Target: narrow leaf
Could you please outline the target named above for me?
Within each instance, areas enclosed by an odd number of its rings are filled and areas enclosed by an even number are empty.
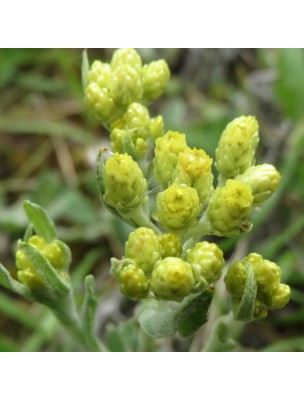
[[[24,201],[23,206],[28,218],[33,226],[37,235],[41,236],[48,243],[52,241],[57,238],[57,234],[56,229],[54,222],[50,219],[44,209],[37,205],[28,201]]]
[[[245,262],[246,272],[246,283],[244,293],[241,302],[236,310],[234,310],[234,316],[235,320],[240,321],[250,321],[254,319],[253,314],[254,316],[255,303],[257,291],[257,284],[253,269],[250,263]]]
[[[68,284],[60,277],[56,271],[52,266],[47,260],[47,259],[40,254],[40,252],[35,249],[31,244],[23,242],[19,242],[19,248],[24,251],[26,255],[29,259],[33,265],[36,271],[42,279],[45,285],[49,290],[52,293],[56,295],[64,294],[68,292],[70,288]]]
[[[88,85],[89,81],[88,80],[89,64],[89,60],[87,51],[85,48],[82,53],[82,65],[81,69],[82,83],[83,90],[85,90]]]
[[[29,299],[31,299],[31,295],[29,290],[27,287],[16,280],[12,278],[10,274],[2,264],[0,264],[0,285],[11,290],[16,293]]]
[[[94,333],[94,325],[97,303],[95,281],[93,275],[88,275],[85,280],[85,292],[82,310],[82,314],[83,326],[85,336],[88,347],[94,351],[108,351],[103,344],[99,342]]]
[[[84,325],[87,330],[92,332],[93,331],[95,315],[97,303],[96,294],[95,281],[93,276],[91,275],[90,275],[86,277],[85,282],[85,292],[83,304],[83,317]]]
[[[184,320],[179,327],[178,331],[181,336],[186,337],[193,336],[200,327],[207,321],[208,317],[208,311],[214,294],[210,291],[205,291],[204,295],[196,296],[192,303],[188,304],[182,312],[182,315]],[[186,316],[189,310],[189,305],[191,305],[191,312],[187,318]]]
[[[207,314],[212,298],[212,291],[207,291],[196,295],[191,295],[184,299],[184,300],[180,305],[172,302],[150,301],[140,314],[139,317],[139,322],[143,330],[150,336],[157,338],[171,336],[178,331],[179,331],[182,336],[190,336],[194,334],[207,320]]]

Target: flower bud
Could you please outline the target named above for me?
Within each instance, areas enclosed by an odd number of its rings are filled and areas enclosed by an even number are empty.
[[[150,134],[150,117],[148,109],[144,106],[138,103],[130,104],[124,117],[125,123],[127,128],[131,133],[133,137],[139,138],[147,138]]]
[[[61,275],[67,273],[63,271],[68,270],[71,260],[71,253],[69,248],[63,242],[56,240],[48,243],[41,237],[34,235],[27,241],[38,251],[39,251],[52,266],[54,268],[58,270]],[[17,250],[16,255],[16,260],[17,274],[19,281],[23,283],[31,289],[35,290],[44,288],[44,283],[42,279],[35,269],[31,261],[22,250]]]
[[[113,157],[109,158],[106,163],[104,169],[104,193],[103,200],[109,205],[121,212],[127,212],[136,208],[145,201],[145,193],[147,185],[146,181],[143,176],[143,174],[137,163],[128,155],[115,153]]]
[[[122,269],[122,270],[119,274],[118,279],[120,286],[120,291],[125,295],[135,300],[140,299],[146,298],[148,294],[149,288],[149,283],[148,279],[142,269],[138,268],[135,264],[130,264]]]
[[[227,273],[224,279],[227,292],[231,295],[232,299],[236,299],[240,300],[242,297],[245,289],[246,281],[246,269],[245,264],[241,261],[237,261],[235,262],[229,266]]]
[[[129,104],[138,100],[142,97],[143,90],[141,81],[140,77],[134,68],[130,66],[126,65],[121,65],[116,68],[112,74],[112,78],[109,87],[111,96],[116,104],[120,106],[128,106]]]
[[[242,116],[235,119],[228,124],[221,136],[218,147],[216,150],[216,167],[222,176],[226,178],[233,178],[238,175],[241,174],[254,164],[255,151],[259,141],[258,124],[254,116]]]
[[[143,95],[145,100],[151,101],[159,97],[163,93],[170,78],[170,71],[167,64],[165,60],[159,60],[143,66],[142,73],[142,78],[144,94]]]
[[[84,97],[85,104],[89,111],[93,112],[98,119],[105,123],[108,123],[116,112],[116,107],[113,100],[110,95],[110,94],[107,88],[101,89],[96,82],[91,82],[85,90],[85,99]]]
[[[51,264],[56,270],[66,270],[69,268],[71,261],[71,252],[68,246],[63,242],[59,240],[55,240],[50,243],[42,250],[42,254]]]
[[[250,223],[246,220],[252,210],[253,197],[251,189],[249,185],[243,184],[235,180],[228,180],[225,186],[221,187],[217,187],[207,209],[207,214],[208,218],[211,223],[214,230],[214,233],[220,236],[228,236],[237,235],[242,232],[250,229]]]
[[[179,184],[185,184],[194,188],[197,190],[200,200],[201,204],[205,205],[207,202],[213,189],[212,182],[213,184],[213,175],[211,171],[212,160],[203,150],[193,149],[187,148],[181,153],[179,155],[177,164],[173,174],[173,181]]]
[[[94,62],[91,67],[88,74],[89,83],[95,82],[101,89],[109,87],[109,83],[111,79],[111,69],[109,64],[100,62],[101,61],[94,61]]]
[[[175,234],[162,234],[158,236],[160,237],[159,238],[161,250],[161,254],[162,258],[171,257],[178,257],[181,255],[182,247],[179,237]]]
[[[142,61],[140,56],[135,49],[129,48],[124,48],[116,50],[113,54],[111,64],[111,68],[114,72],[118,67],[122,66],[127,65],[131,67],[137,71],[138,73],[141,72],[142,65]]]
[[[189,263],[192,265],[196,265],[200,273],[205,279],[209,284],[217,281],[220,277],[223,268],[225,263],[223,256],[223,253],[217,245],[213,243],[209,243],[205,241],[196,244],[195,247],[188,252],[187,261]]]
[[[257,281],[258,289],[259,293],[265,294],[272,291],[277,288],[280,281],[281,275],[281,270],[278,265],[273,262],[263,259],[262,256],[256,253],[251,253],[242,260],[246,261],[251,264]]]
[[[268,199],[276,189],[280,181],[281,177],[279,173],[273,165],[267,164],[260,165],[248,168],[244,173],[235,177],[235,179],[243,183],[247,184],[251,187],[254,200],[253,205],[258,206]]]
[[[274,292],[269,293],[267,297],[265,302],[269,309],[282,309],[289,302],[290,296],[290,288],[288,285],[284,284],[280,284],[272,291]]]
[[[158,236],[154,233],[152,229],[141,227],[130,234],[125,246],[125,257],[132,259],[136,264],[140,268],[146,273],[151,272],[156,261],[160,259],[161,255],[161,250]]]
[[[113,128],[115,129],[111,130],[110,137],[110,146],[113,152],[122,153],[124,153],[124,150],[123,145],[126,134],[126,130],[125,129]]]
[[[160,115],[156,117],[151,119],[150,123],[150,127],[151,135],[154,140],[159,137],[163,135],[164,129],[164,121],[162,116]]]
[[[157,209],[153,216],[158,221],[163,225],[166,230],[171,231],[181,232],[193,226],[197,223],[197,218],[200,213],[201,209],[199,198],[196,190],[190,187],[179,185],[175,183],[173,185],[164,191],[157,194],[156,205]]]
[[[239,261],[234,262],[229,268],[224,280],[225,282],[226,288],[231,297],[233,303],[236,307],[241,302],[245,289],[246,281],[247,277],[246,272],[246,263],[250,263],[256,280],[257,288],[255,303],[254,316],[257,319],[266,317],[268,313],[268,310],[282,308],[288,303],[290,296],[290,289],[288,285],[282,284],[280,282],[281,270],[275,263],[263,259],[262,256],[256,253],[251,253],[246,257]]]
[[[156,139],[155,142],[156,147],[155,147],[154,170],[154,177],[157,182],[164,188],[166,188],[172,180],[172,176],[178,161],[179,153],[184,151],[187,147],[185,135],[178,132],[168,131],[165,135]]]
[[[153,270],[150,285],[157,298],[165,300],[169,300],[180,301],[191,292],[195,282],[190,264],[176,257],[168,257],[158,262],[157,262]]]

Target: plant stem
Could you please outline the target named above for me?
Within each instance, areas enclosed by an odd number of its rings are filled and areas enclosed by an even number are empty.
[[[133,210],[127,213],[121,213],[123,220],[130,224],[131,226],[136,227],[146,227],[152,229],[156,234],[160,234],[161,232],[160,231],[154,223],[148,218],[143,209],[142,205],[140,205],[140,206]]]
[[[244,324],[244,322],[234,320],[232,312],[222,316],[217,319],[214,325],[211,333],[209,339],[201,351],[205,352],[231,351],[235,347],[236,343],[234,338],[238,331]]]
[[[84,350],[93,352],[106,351],[106,348],[100,343],[96,337],[93,332],[89,332],[85,329],[77,311],[76,306],[74,300],[72,290],[60,301],[60,307],[52,308],[52,310],[55,315],[65,327],[71,335],[81,346]]]

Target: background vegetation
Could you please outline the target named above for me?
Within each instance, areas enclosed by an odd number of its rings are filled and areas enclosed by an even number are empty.
[[[121,258],[129,228],[103,210],[99,200],[95,183],[95,162],[99,147],[108,143],[108,134],[84,109],[80,75],[81,49],[0,49],[0,261],[14,273],[14,253],[17,239],[23,235],[27,222],[22,210],[22,200],[28,199],[43,206],[57,223],[60,238],[70,244],[73,255],[72,274],[79,301],[82,295],[82,278],[90,271],[96,276],[100,301],[98,309],[98,331],[111,351],[178,351],[199,350],[205,334],[204,327],[195,341],[178,337],[156,341],[149,338],[140,330],[133,313],[136,304],[119,294],[115,281],[108,275],[110,256]],[[213,156],[219,137],[227,122],[243,114],[255,114],[260,124],[260,145],[258,149],[258,161],[274,164],[283,177],[278,191],[255,216],[253,232],[238,239],[222,239],[217,242],[225,252],[226,258],[244,255],[250,251],[256,251],[280,265],[282,269],[283,281],[292,287],[292,300],[285,309],[272,313],[267,319],[249,324],[241,334],[239,351],[304,351],[304,116],[304,51],[297,49],[139,49],[145,61],[164,57],[170,66],[172,77],[165,95],[152,104],[153,112],[164,116],[166,128],[186,132],[189,145],[203,148]],[[29,303],[1,288],[0,293],[0,351],[62,351],[75,350],[66,335],[50,312],[41,306]],[[106,60],[111,57],[113,49],[90,49],[89,58]]]

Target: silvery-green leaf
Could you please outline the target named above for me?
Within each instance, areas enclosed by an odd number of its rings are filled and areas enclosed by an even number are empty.
[[[27,287],[16,280],[12,278],[8,270],[1,264],[0,265],[0,285],[11,290],[16,293],[20,295],[29,299],[32,299],[30,291]]]
[[[54,222],[50,219],[44,209],[37,205],[29,201],[24,201],[23,206],[26,214],[29,220],[33,226],[37,235],[43,238],[46,242],[50,243],[52,241],[57,238],[57,234],[56,229]]]
[[[89,81],[88,80],[89,64],[89,60],[86,48],[82,53],[82,65],[81,69],[82,85],[84,91],[88,85]]]
[[[43,281],[47,289],[52,293],[56,295],[60,295],[68,292],[70,288],[69,284],[60,277],[57,272],[48,261],[40,252],[35,249],[35,247],[28,243],[20,242],[19,247],[26,255],[33,265],[36,271],[39,275]]]
[[[240,321],[252,321],[254,318],[254,314],[255,304],[257,292],[257,284],[253,269],[250,263],[245,262],[246,272],[246,281],[244,293],[242,297],[241,301],[237,308],[234,311],[234,316],[235,320]]]
[[[190,336],[194,334],[207,320],[207,314],[212,298],[212,291],[206,291],[202,293],[186,297],[182,303],[168,302],[153,300],[148,301],[139,316],[139,322],[143,330],[150,336],[157,338],[168,336],[171,336],[178,331],[179,331],[182,336]]]

